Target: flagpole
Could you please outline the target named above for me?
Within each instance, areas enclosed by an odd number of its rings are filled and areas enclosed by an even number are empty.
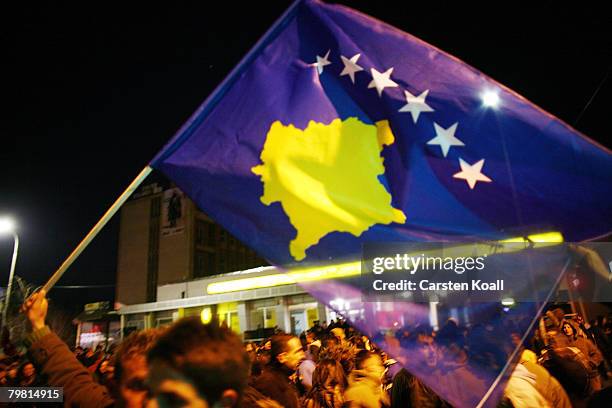
[[[69,256],[49,279],[42,288],[47,292],[53,287],[82,252],[97,235],[124,203],[133,193],[152,171],[151,166],[146,166],[131,183],[112,205],[72,252]]]
[[[295,0],[283,14],[258,41],[255,45],[196,111],[186,123],[167,144],[141,172],[109,209],[77,247],[45,284],[42,288],[48,292],[62,276],[68,268],[112,217],[126,200],[150,173],[154,164],[158,162],[171,151],[175,149],[189,136],[190,132],[197,124],[219,100],[231,82],[235,80],[245,67],[266,44],[270,37],[283,28],[284,25],[295,12],[302,0]]]
[[[266,44],[267,40],[275,33],[280,30],[296,10],[302,0],[295,0],[291,5],[266,33],[262,36],[249,52],[221,83],[196,111],[187,122],[152,160],[149,166],[146,166],[115,202],[81,242],[42,288],[48,292],[57,282],[77,258],[129,197],[151,172],[153,169],[150,165],[154,165],[171,151],[177,148],[189,134],[189,130],[193,128],[197,123],[218,101],[229,85],[243,69]]]

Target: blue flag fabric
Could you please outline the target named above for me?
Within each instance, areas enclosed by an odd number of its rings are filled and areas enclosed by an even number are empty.
[[[273,263],[284,264],[350,257],[359,252],[362,241],[464,240],[468,237],[497,238],[550,230],[560,231],[568,241],[579,241],[607,234],[612,222],[612,165],[611,152],[468,65],[410,35],[346,7],[306,1],[296,3],[266,35],[220,87],[200,108],[152,162],[198,203],[201,209]]]
[[[458,241],[512,237],[547,231],[560,231],[568,241],[581,241],[610,233],[612,221],[612,158],[610,151],[463,62],[410,35],[346,7],[311,1],[296,2],[203,104],[150,164],[174,181],[206,213],[272,263],[284,266],[357,259],[364,241]],[[470,370],[460,357],[434,373],[425,360],[405,361],[406,367],[444,399],[458,406],[472,406],[479,402],[504,371],[512,334],[522,335],[530,325],[537,309],[534,303],[516,306],[516,327],[502,329],[505,317],[496,304],[479,304],[471,311],[484,317],[474,327],[474,344],[489,346],[481,355],[493,358]],[[362,331],[375,336],[376,326],[396,323],[382,321],[411,315],[414,321],[426,321],[431,309],[422,304],[399,304],[392,314],[374,303],[363,303],[352,285],[337,281],[324,284],[308,283],[305,288],[337,311],[336,298],[351,299],[351,306],[343,311],[347,316],[370,315],[371,320],[353,320]],[[397,352],[398,358],[425,350],[424,345],[411,342]],[[444,350],[454,348],[455,342],[446,339],[438,346]],[[391,351],[395,345],[383,337],[378,343]],[[497,333],[488,332],[484,327],[500,327]],[[440,339],[456,338],[447,331]]]
[[[306,291],[332,308],[389,355],[393,360],[388,372],[396,373],[403,367],[410,373],[411,380],[397,380],[397,386],[410,396],[411,406],[444,406],[442,400],[456,407],[496,407],[502,396],[508,396],[515,406],[529,406],[529,401],[521,399],[520,392],[516,394],[516,381],[507,388],[510,379],[523,359],[522,344],[532,349],[531,340],[539,329],[539,320],[573,260],[565,245],[556,245],[546,249],[530,249],[509,253],[490,254],[487,264],[495,259],[505,266],[497,272],[508,273],[507,283],[512,279],[521,280],[541,302],[527,301],[515,302],[510,297],[497,302],[490,301],[484,302],[474,301],[474,295],[479,296],[483,292],[473,291],[460,292],[454,297],[453,291],[440,291],[431,296],[431,302],[413,302],[403,297],[414,293],[409,291],[373,296],[364,289],[362,277],[306,282],[300,284]],[[527,386],[526,394],[539,395],[537,391]],[[483,275],[495,274],[494,268],[488,268]],[[400,282],[392,278],[386,282]]]

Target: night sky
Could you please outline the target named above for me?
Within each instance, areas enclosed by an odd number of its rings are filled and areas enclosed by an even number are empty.
[[[10,214],[18,221],[21,244],[16,274],[37,285],[45,282],[125,188],[283,11],[290,2],[214,2],[199,1],[154,3],[61,2],[14,2],[0,11],[0,35],[2,70],[0,96],[3,100],[0,157],[0,214]],[[524,8],[515,2],[489,2],[478,5],[467,2],[436,2],[346,1],[352,7],[394,25],[459,58],[512,89],[607,147],[612,147],[609,130],[611,85],[609,77],[582,116],[581,112],[610,69],[612,45],[611,19],[596,2],[529,2]],[[114,219],[65,275],[58,285],[115,284],[118,222]],[[79,307],[84,302],[111,299],[114,288],[83,291],[56,289],[50,295],[58,303]],[[0,281],[6,286],[13,240],[0,236]]]

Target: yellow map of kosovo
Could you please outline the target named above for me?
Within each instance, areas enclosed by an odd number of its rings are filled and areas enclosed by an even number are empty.
[[[375,224],[405,223],[406,218],[403,212],[391,206],[391,196],[377,178],[384,173],[383,160],[380,154],[384,146],[392,144],[395,140],[387,120],[372,125],[366,124],[355,118],[343,120],[335,119],[328,125],[311,121],[304,130],[275,121],[269,131],[260,157],[263,164],[253,167],[252,172],[260,176],[264,186],[261,202],[266,205],[279,202],[298,234],[290,243],[289,249],[292,256],[298,261],[305,258],[307,249],[317,244],[321,238],[332,232],[346,232],[358,236]]]

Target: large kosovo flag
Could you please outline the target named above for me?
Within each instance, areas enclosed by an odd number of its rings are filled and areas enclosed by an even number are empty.
[[[543,230],[560,231],[568,241],[580,241],[609,233],[612,222],[612,153],[470,66],[408,34],[345,7],[305,1],[295,3],[196,112],[152,162],[198,203],[200,208],[274,264],[346,258],[360,251],[362,241],[464,240],[469,237],[493,239],[508,236],[520,236]]]
[[[198,204],[201,209],[274,264],[287,266],[358,259],[363,241],[464,241],[470,239],[496,239],[527,235],[543,231],[559,231],[568,241],[580,241],[607,234],[612,230],[612,153],[515,93],[462,62],[408,34],[345,7],[307,0],[294,3],[150,164],[167,175]],[[406,367],[445,399],[457,406],[475,406],[497,383],[507,355],[469,369],[455,361],[442,370],[444,375],[434,374],[427,364],[419,368],[412,343],[396,353],[411,356]],[[484,340],[486,330],[473,329],[475,353],[487,357],[508,346],[511,333],[524,333],[535,313],[528,304],[523,312],[527,322],[494,336],[505,344]],[[359,294],[339,281],[306,288],[329,305],[334,297],[361,299]],[[475,312],[501,328],[507,320],[482,303]],[[401,314],[426,318],[430,311],[424,305],[400,304]],[[359,327],[366,332],[376,331],[375,317]],[[393,344],[379,339],[389,350]]]

